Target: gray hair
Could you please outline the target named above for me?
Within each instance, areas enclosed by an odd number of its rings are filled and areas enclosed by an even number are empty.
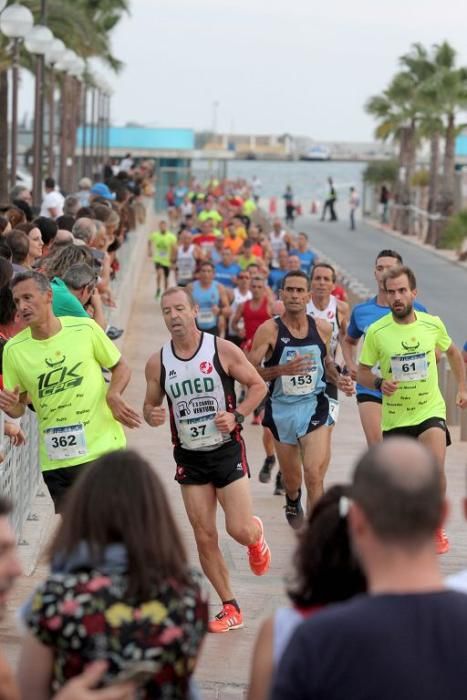
[[[94,270],[86,263],[78,263],[71,266],[66,272],[63,277],[63,280],[66,286],[74,290],[78,290],[84,287],[97,282],[97,276]]]
[[[15,200],[20,199],[20,195],[25,191],[29,192],[28,188],[24,185],[18,184],[11,188],[9,192],[9,198],[12,203]]]
[[[89,218],[83,217],[78,219],[73,225],[72,232],[73,236],[78,239],[83,241],[88,245],[96,235],[96,226],[93,220]]]
[[[12,289],[20,283],[30,280],[34,281],[36,285],[40,292],[44,293],[51,290],[51,285],[49,279],[43,274],[37,271],[33,270],[27,270],[29,271],[22,272],[15,275],[10,284],[11,288]]]
[[[74,217],[81,206],[80,201],[75,195],[68,195],[65,199],[63,207],[63,214],[66,215],[72,216]]]

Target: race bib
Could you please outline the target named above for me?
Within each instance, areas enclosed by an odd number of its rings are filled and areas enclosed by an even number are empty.
[[[282,376],[282,390],[285,395],[306,395],[312,393],[315,389],[318,377],[318,366],[312,362],[312,358],[310,356],[310,363],[312,364],[312,368],[308,374],[300,375]],[[286,352],[286,362],[293,360],[299,353],[293,349]]]
[[[392,376],[394,380],[403,382],[412,381],[423,380],[427,378],[428,370],[428,365],[425,352],[415,354],[391,357],[391,364]]]
[[[194,421],[180,421],[178,427],[178,431],[181,444],[183,448],[193,450],[206,447],[212,447],[223,442],[223,436],[216,426],[213,417]]]
[[[208,309],[209,310],[200,310],[197,315],[197,319],[200,326],[208,327],[212,327],[216,325],[216,318],[212,310]]]
[[[87,449],[84,428],[83,424],[77,424],[75,425],[63,426],[51,428],[44,431],[44,438],[47,454],[49,460],[61,460],[72,459],[87,455]]]
[[[178,279],[182,281],[191,280],[191,279],[193,275],[193,266],[189,263],[184,265],[179,263],[178,268]]]
[[[167,258],[168,256],[168,251],[166,250],[158,250],[157,254],[159,258]]]

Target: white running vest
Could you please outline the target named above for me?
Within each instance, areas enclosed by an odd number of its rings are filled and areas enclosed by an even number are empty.
[[[231,314],[229,320],[229,334],[233,336],[234,334],[232,327],[232,321],[236,311],[239,305],[247,301],[252,299],[252,294],[250,290],[249,290],[243,295],[238,288],[239,287],[235,287],[233,291],[233,300],[230,306],[231,310]],[[244,322],[242,317],[238,323],[238,329],[241,330],[244,328]]]
[[[313,303],[311,298],[306,307],[307,314],[308,314],[315,318],[319,318],[328,321],[332,326],[332,331],[330,343],[330,353],[333,359],[335,359],[338,344],[339,334],[338,312],[337,307],[337,299],[331,294],[330,300],[326,308],[322,310],[317,308]]]
[[[279,262],[278,258],[280,250],[286,250],[287,246],[285,241],[286,231],[282,230],[278,236],[276,236],[274,231],[269,234],[269,239],[271,247],[272,252],[272,256],[271,265],[274,269],[279,267]]]
[[[167,397],[170,411],[173,442],[185,449],[207,451],[212,450],[231,439],[230,434],[220,433],[214,422],[218,411],[235,410],[234,381],[222,369],[218,356],[215,336],[203,332],[200,345],[194,356],[187,360],[180,359],[174,353],[171,340],[164,345],[161,352],[161,384]]]
[[[177,282],[187,283],[192,281],[193,279],[196,267],[196,261],[194,255],[195,245],[191,243],[187,250],[184,250],[182,245],[179,246],[177,250],[177,257],[176,261],[177,269]]]

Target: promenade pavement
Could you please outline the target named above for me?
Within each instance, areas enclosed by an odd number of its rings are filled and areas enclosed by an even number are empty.
[[[449,258],[440,256],[430,248],[414,244],[413,240],[368,224],[364,221],[359,220],[355,231],[350,231],[348,217],[339,213],[340,217],[337,222],[321,222],[318,216],[305,216],[297,218],[294,229],[307,232],[311,249],[315,245],[320,251],[329,256],[371,290],[375,288],[373,273],[373,262],[378,252],[383,249],[395,249],[402,255],[404,262],[414,269],[417,279],[419,297],[431,313],[438,315],[443,319],[454,341],[459,345],[464,343],[467,338],[467,322],[465,316],[465,296],[467,288],[467,268],[453,263]]]
[[[256,513],[263,519],[272,554],[272,564],[268,575],[258,578],[250,573],[245,549],[226,536],[222,516],[218,517],[221,546],[232,576],[233,587],[244,614],[245,628],[228,634],[207,636],[196,673],[204,700],[231,700],[243,698],[247,687],[250,663],[255,637],[262,620],[287,601],[284,592],[284,580],[290,573],[295,537],[285,520],[283,512],[283,498],[272,496],[272,484],[260,484],[257,475],[263,460],[260,428],[251,425],[248,419],[244,432],[252,475],[251,483]],[[141,275],[123,348],[132,369],[132,379],[125,395],[132,405],[141,408],[145,389],[144,366],[149,355],[160,348],[167,338],[158,303],[154,299],[153,267],[147,260]],[[198,566],[196,549],[177,484],[173,481],[174,467],[168,426],[154,429],[144,425],[140,430],[128,432],[128,444],[139,451],[154,465],[164,482],[193,563]],[[456,441],[457,429],[453,429],[454,443],[448,454],[448,487],[453,506],[453,513],[447,529],[451,539],[451,551],[441,559],[443,568],[448,573],[467,566],[467,524],[462,521],[459,504],[464,486],[465,446]],[[343,398],[340,419],[335,431],[332,461],[327,479],[327,485],[348,479],[353,464],[365,446],[354,399]],[[21,577],[9,604],[7,617],[0,623],[0,646],[11,662],[16,664],[20,642],[20,634],[15,623],[14,611],[46,574],[46,560],[43,552],[33,575]],[[211,613],[215,614],[219,608],[215,593],[210,591]]]

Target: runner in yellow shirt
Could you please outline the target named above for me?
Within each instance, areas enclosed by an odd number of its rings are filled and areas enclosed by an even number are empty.
[[[52,312],[52,292],[49,280],[42,273],[27,271],[16,276],[12,282],[13,297],[20,317],[28,326],[5,345],[3,357],[4,390],[0,394],[0,409],[13,417],[23,416],[27,403],[32,403],[39,422],[39,457],[44,479],[54,503],[56,512],[61,512],[63,496],[85,466],[104,454],[125,447],[126,441],[122,425],[132,428],[140,426],[141,418],[121,397],[130,377],[130,370],[115,345],[107,337],[102,329],[91,318],[57,317]],[[102,367],[111,370],[111,379],[108,389],[102,374]]]
[[[419,439],[432,451],[440,464],[442,488],[446,490],[446,479],[444,469],[446,446],[450,444],[450,438],[446,423],[446,407],[438,385],[436,350],[445,352],[458,385],[457,404],[461,409],[467,407],[467,394],[465,382],[465,370],[461,352],[451,340],[441,319],[426,313],[414,310],[414,301],[417,295],[415,274],[406,265],[389,268],[384,279],[384,287],[392,313],[373,323],[368,329],[361,354],[357,380],[363,386],[381,391],[383,396],[382,415],[383,438],[403,434]],[[438,534],[438,552],[443,553],[448,550],[448,539],[441,529]],[[381,376],[376,376],[371,369],[379,364]]]
[[[167,221],[161,220],[159,224],[159,230],[149,234],[148,247],[148,254],[154,262],[156,274],[156,298],[160,297],[162,284],[165,292],[168,285],[168,279],[171,267],[171,261],[176,250],[178,241],[176,235],[167,229]]]

